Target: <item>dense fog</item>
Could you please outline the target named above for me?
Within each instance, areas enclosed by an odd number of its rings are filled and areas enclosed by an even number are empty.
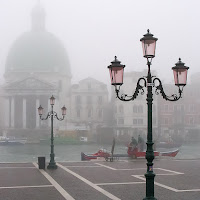
[[[174,142],[181,145],[200,141],[199,130],[200,119],[198,86],[199,80],[198,57],[199,29],[196,24],[200,16],[199,9],[200,3],[196,1],[179,0],[175,1],[170,0],[163,2],[157,0],[153,1],[113,0],[103,0],[99,1],[89,0],[61,0],[57,1],[49,0],[22,0],[18,1],[8,0],[0,0],[0,7],[0,74],[1,86],[0,91],[3,111],[0,117],[1,136],[17,137],[27,139],[31,143],[37,144],[41,140],[49,140],[50,136],[51,121],[41,120],[37,112],[37,108],[42,105],[44,109],[44,118],[51,109],[49,98],[54,95],[56,99],[54,110],[59,114],[55,117],[54,136],[62,139],[57,143],[74,143],[61,138],[65,137],[87,142],[111,146],[113,137],[116,137],[116,144],[126,147],[132,136],[138,137],[140,134],[146,142],[147,132],[147,119],[146,92],[135,101],[127,104],[115,99],[114,87],[110,86],[110,78],[107,66],[111,64],[115,55],[125,66],[124,84],[120,91],[132,95],[136,87],[137,79],[146,76],[147,70],[146,60],[143,56],[140,39],[147,33],[147,28],[157,39],[156,52],[151,64],[152,74],[160,77],[167,95],[178,94],[178,90],[174,83],[172,69],[180,58],[189,67],[187,84],[183,91],[182,98],[177,102],[165,102],[159,93],[158,97],[154,92],[153,113],[153,132],[154,142]],[[62,114],[60,109],[64,104],[68,110],[65,119],[60,123],[59,118]]]
[[[198,8],[200,3],[196,1],[181,0],[175,1],[171,0],[163,2],[156,0],[152,2],[146,0],[142,2],[129,0],[125,1],[120,0],[100,1],[96,1],[88,0],[84,1],[76,0],[72,1],[66,0],[61,0],[57,1],[51,0],[43,0],[39,2],[44,7],[46,14],[46,29],[59,37],[65,46],[69,56],[72,68],[73,82],[77,82],[83,78],[91,76],[109,85],[109,79],[107,67],[114,58],[115,55],[127,66],[126,71],[141,71],[146,68],[146,62],[142,55],[142,51],[140,39],[146,32],[148,28],[158,39],[156,51],[156,56],[153,60],[152,69],[156,70],[163,81],[168,82],[173,80],[171,68],[177,62],[179,57],[190,67],[189,76],[198,71],[198,41],[195,37],[199,35],[199,29],[197,25],[197,20],[200,14]],[[30,14],[32,9],[38,1],[34,0],[22,0],[18,1],[6,0],[1,0],[0,15],[1,36],[0,41],[1,77],[3,76],[6,57],[9,49],[16,38],[24,32],[30,30]]]

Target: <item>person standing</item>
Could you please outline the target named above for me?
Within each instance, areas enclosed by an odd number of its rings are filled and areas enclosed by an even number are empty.
[[[138,151],[143,152],[144,150],[144,140],[139,134],[138,136]]]
[[[136,148],[138,144],[137,140],[133,137],[132,138],[131,142],[129,146],[131,147],[131,151],[132,151]]]

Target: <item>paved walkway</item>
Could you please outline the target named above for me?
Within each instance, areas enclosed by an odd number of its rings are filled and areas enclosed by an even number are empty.
[[[117,200],[142,200],[145,196],[145,187],[146,187],[144,174],[146,171],[146,159],[139,159],[132,161],[122,161],[108,162],[104,161],[74,162],[63,162],[57,163],[59,167],[55,170],[39,170],[37,163],[0,163],[0,199],[5,200],[25,200],[29,199],[34,200],[101,200],[106,200],[110,199]],[[154,172],[156,173],[155,184],[155,197],[159,200],[200,200],[200,177],[199,172],[200,164],[200,160],[181,160],[167,159],[163,160],[156,159],[154,162]]]

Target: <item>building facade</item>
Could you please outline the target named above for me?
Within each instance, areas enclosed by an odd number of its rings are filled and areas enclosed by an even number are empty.
[[[37,109],[41,104],[44,109],[44,118],[51,109],[49,98],[53,95],[56,99],[54,107],[55,111],[61,116],[61,108],[64,104],[67,109],[67,114],[65,118],[62,122],[54,120],[54,134],[60,133],[67,135],[73,131],[78,132],[78,135],[83,136],[89,133],[95,135],[97,126],[103,123],[103,105],[108,102],[108,92],[105,84],[92,78],[87,78],[82,80],[77,84],[71,85],[71,69],[68,56],[64,46],[60,40],[46,29],[45,22],[46,13],[39,2],[33,9],[31,15],[31,30],[24,33],[14,41],[8,53],[5,65],[5,84],[0,88],[1,110],[0,116],[1,132],[6,134],[9,137],[25,137],[29,140],[37,140],[50,136],[50,120],[40,120]]]
[[[179,140],[185,142],[191,142],[200,141],[200,100],[199,102],[200,93],[198,89],[198,85],[200,82],[198,78],[200,74],[198,73],[191,76],[191,83],[186,85],[184,88],[182,98],[175,102],[170,102],[159,98],[159,108],[158,106],[159,114],[159,131],[161,138],[166,139],[170,137],[174,140]],[[163,86],[166,91],[166,94],[169,95],[174,94],[178,94],[178,88],[175,85],[169,84]]]
[[[91,135],[95,136],[97,127],[103,125],[104,109],[105,106],[108,102],[108,92],[106,84],[89,77],[89,78],[84,79],[82,80],[77,84],[72,85],[71,90],[71,124],[73,124],[75,129],[81,134],[84,130],[87,130],[90,134]]]
[[[37,108],[42,105],[46,114],[50,109],[49,99],[51,95],[54,95],[56,99],[55,109],[58,109],[58,114],[64,103],[67,108],[70,101],[71,75],[71,71],[67,52],[59,39],[51,33],[46,30],[45,23],[45,10],[38,4],[32,9],[31,20],[31,30],[24,33],[14,41],[8,53],[5,65],[5,75],[4,73],[5,83],[1,89],[1,96],[2,108],[5,112],[1,113],[1,127],[2,131],[6,132],[8,136],[14,136],[32,138],[37,138],[42,135],[49,134],[50,122],[40,120],[38,115]]]

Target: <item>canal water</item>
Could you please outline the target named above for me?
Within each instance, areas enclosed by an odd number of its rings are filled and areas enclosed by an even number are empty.
[[[44,144],[26,144],[24,145],[10,145],[0,146],[0,162],[37,162],[38,157],[41,156],[45,156],[47,161],[49,161],[50,153],[50,145]],[[85,145],[84,144],[80,145],[71,145],[65,144],[67,145],[55,145],[54,150],[55,148],[55,160],[58,161],[80,161],[81,157],[80,156],[81,152],[89,153],[93,153],[97,152],[99,148],[105,148],[110,151],[111,149],[111,144],[110,146],[106,145],[103,146],[95,144]],[[200,144],[195,144],[191,145],[183,145],[180,149],[180,151],[176,157],[178,159],[200,159]],[[125,146],[116,145],[115,148],[115,153],[120,153],[125,154],[127,149]],[[167,151],[166,149],[162,149],[159,151]]]

